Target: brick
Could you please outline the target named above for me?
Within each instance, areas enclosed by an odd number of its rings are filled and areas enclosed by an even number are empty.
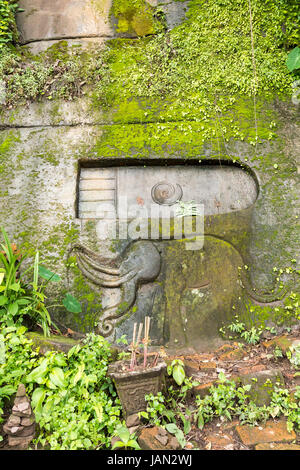
[[[293,343],[294,338],[291,338],[287,336],[281,336],[265,342],[263,342],[263,345],[267,351],[272,350],[278,347],[285,353],[289,350],[290,347]]]
[[[185,370],[186,374],[189,376],[196,374],[199,372],[199,363],[194,361],[189,360],[185,360],[184,362]]]
[[[233,450],[233,449],[235,442],[232,437],[226,434],[220,433],[209,433],[205,438],[205,440],[211,443],[211,449],[213,450],[217,450],[224,449]]]
[[[239,437],[244,445],[250,446],[254,446],[258,444],[268,443],[275,442],[291,442],[296,439],[296,435],[294,431],[290,432],[287,431],[286,422],[282,420],[278,422],[272,421],[267,422],[264,427],[258,426],[253,427],[248,425],[242,426],[238,425],[235,429]]]
[[[244,351],[240,348],[223,353],[220,357],[219,355],[219,360],[222,361],[230,361],[237,360],[241,359],[246,356],[246,352]]]
[[[219,347],[216,351],[217,354],[221,354],[229,351],[232,350],[236,349],[234,345],[230,344],[228,344],[226,343]]]
[[[209,394],[209,390],[214,384],[214,382],[211,382],[207,383],[201,384],[193,388],[193,395],[195,396],[199,395],[202,399],[205,395]]]
[[[200,370],[204,372],[212,372],[216,370],[217,364],[216,363],[211,361],[212,362],[202,362],[200,365]]]
[[[292,450],[290,451],[300,450],[300,445],[287,443],[266,443],[262,444],[257,444],[259,445],[255,446],[255,450],[264,450],[262,451],[269,450],[277,450],[275,451],[282,450]]]
[[[169,433],[164,430],[162,430],[166,432],[164,433],[161,432],[160,428],[156,427],[150,428],[144,428],[141,433],[138,439],[138,443],[143,450],[177,450],[181,448],[176,438]],[[167,444],[163,444],[157,437],[160,435],[162,437],[167,437]]]
[[[258,364],[258,365],[248,367],[244,367],[238,370],[239,375],[244,375],[253,374],[253,373],[262,371],[266,370],[266,366],[262,364]]]

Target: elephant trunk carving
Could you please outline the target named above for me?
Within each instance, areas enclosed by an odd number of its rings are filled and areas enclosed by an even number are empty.
[[[81,245],[75,245],[71,251],[75,251],[77,260],[78,266],[85,277],[98,286],[113,288],[120,287],[122,293],[120,302],[112,306],[106,308],[97,327],[98,333],[105,337],[110,336],[113,332],[116,320],[125,315],[135,302],[137,290],[140,284],[152,281],[158,276],[161,266],[161,260],[159,252],[152,242],[148,241],[138,241],[129,245],[126,249],[116,260],[112,261],[102,258],[97,254]],[[117,265],[116,267],[111,264]]]

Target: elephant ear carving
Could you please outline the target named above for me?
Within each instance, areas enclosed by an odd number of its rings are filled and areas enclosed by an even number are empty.
[[[99,286],[109,288],[121,288],[122,293],[120,302],[112,306],[108,306],[104,311],[97,328],[98,332],[105,337],[110,336],[114,329],[116,321],[125,315],[135,302],[137,289],[140,284],[149,282],[155,280],[160,271],[161,263],[160,253],[151,241],[138,241],[130,244],[128,248],[114,261],[109,260],[102,258],[96,253],[88,249],[81,245],[75,245],[72,250],[75,252],[78,266],[84,276],[93,283]]]

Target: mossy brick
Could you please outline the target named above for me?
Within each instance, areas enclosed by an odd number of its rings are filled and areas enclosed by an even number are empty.
[[[243,425],[245,426],[238,425],[235,429],[240,439],[244,445],[249,446],[274,442],[278,443],[283,442],[292,442],[296,439],[296,435],[294,431],[288,432],[287,425],[285,419],[277,422],[272,420],[266,422],[264,426],[255,426]]]
[[[274,350],[275,348],[279,348],[284,352],[282,353],[286,353],[292,345],[294,340],[295,339],[288,336],[280,336],[267,341],[263,342],[263,346],[268,350]]]
[[[217,363],[213,361],[208,361],[206,362],[202,361],[204,362],[200,362],[199,367],[200,367],[200,371],[205,372],[213,372],[215,371],[217,367]]]
[[[30,332],[25,334],[28,338],[28,339],[32,340],[35,347],[39,349],[39,353],[44,354],[48,351],[60,351],[66,353],[74,346],[80,342],[73,339],[62,336],[54,336],[46,337],[41,334],[33,332]]]
[[[257,371],[255,372],[253,371],[248,374],[241,375],[240,378],[242,385],[251,385],[251,389],[247,393],[250,397],[258,406],[269,405],[276,385],[283,387],[285,386],[284,379],[282,373],[279,369],[273,369],[269,370]]]

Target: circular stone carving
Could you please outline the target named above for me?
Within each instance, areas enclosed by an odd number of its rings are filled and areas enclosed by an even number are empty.
[[[151,195],[154,202],[161,205],[172,205],[182,198],[183,192],[181,186],[178,184],[173,185],[173,184],[166,182],[159,182],[152,188]]]

